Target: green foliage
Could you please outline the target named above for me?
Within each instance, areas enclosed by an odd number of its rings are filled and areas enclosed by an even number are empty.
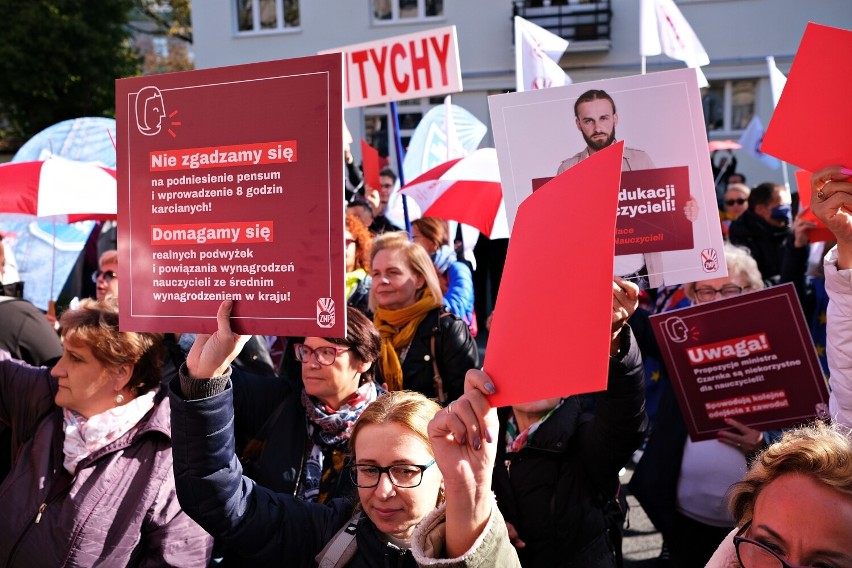
[[[0,123],[5,122],[10,134],[27,138],[48,126],[62,120],[84,116],[114,116],[114,81],[118,78],[138,75],[141,61],[131,44],[127,22],[135,0],[0,0],[0,13],[8,16],[0,19]]]

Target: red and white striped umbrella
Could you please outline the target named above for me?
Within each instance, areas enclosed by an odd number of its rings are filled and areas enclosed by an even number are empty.
[[[401,189],[401,193],[414,199],[421,208],[422,216],[453,220],[473,226],[489,238],[508,238],[509,234],[495,148],[483,148],[475,151],[465,157],[448,161],[422,174]]]
[[[61,223],[78,221],[115,219],[117,211],[116,170],[88,163],[78,162],[55,156],[43,161],[19,162],[0,165],[0,214],[15,214],[54,220]]]

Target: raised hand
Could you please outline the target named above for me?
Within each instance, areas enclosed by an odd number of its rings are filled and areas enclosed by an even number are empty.
[[[193,378],[208,378],[224,374],[251,336],[247,335],[240,335],[232,332],[229,321],[234,301],[226,300],[221,303],[217,312],[217,322],[218,328],[215,334],[199,334],[196,338],[186,360],[189,375]]]

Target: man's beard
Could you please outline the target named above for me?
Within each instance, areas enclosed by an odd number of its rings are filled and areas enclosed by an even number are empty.
[[[583,137],[589,148],[595,151],[599,151],[613,143],[615,139],[615,127],[606,139],[601,142],[594,141],[593,139],[589,137],[583,132]]]

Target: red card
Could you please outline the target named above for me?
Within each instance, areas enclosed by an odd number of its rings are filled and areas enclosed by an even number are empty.
[[[715,439],[717,430],[730,429],[724,422],[724,417],[732,417],[758,430],[770,430],[810,421],[815,417],[826,418],[828,414],[828,394],[825,380],[793,284],[786,284],[755,292],[652,316],[651,321],[692,441]]]
[[[489,337],[484,367],[498,389],[490,399],[492,406],[503,406],[606,389],[607,384],[612,306],[612,279],[616,214],[621,172],[623,142],[619,142],[594,154],[550,181],[524,200],[518,208]],[[592,186],[596,190],[578,207],[578,194]]]
[[[761,147],[762,151],[809,171],[814,172],[830,165],[852,166],[852,137],[848,134],[852,123],[852,107],[849,103],[849,93],[852,88],[852,59],[841,55],[852,53],[852,32],[809,22],[795,57],[782,95],[769,124]],[[814,117],[824,113],[830,114],[831,119],[822,124]]]
[[[370,188],[376,190],[380,190],[380,184],[379,173],[380,171],[378,151],[362,139],[361,141],[362,166],[363,168],[365,185]]]
[[[800,215],[805,219],[816,223],[817,227],[808,231],[808,238],[810,242],[834,241],[835,237],[827,227],[816,216],[810,208],[811,194],[811,185],[810,187],[811,172],[803,170],[799,170],[795,172],[800,200]]]

